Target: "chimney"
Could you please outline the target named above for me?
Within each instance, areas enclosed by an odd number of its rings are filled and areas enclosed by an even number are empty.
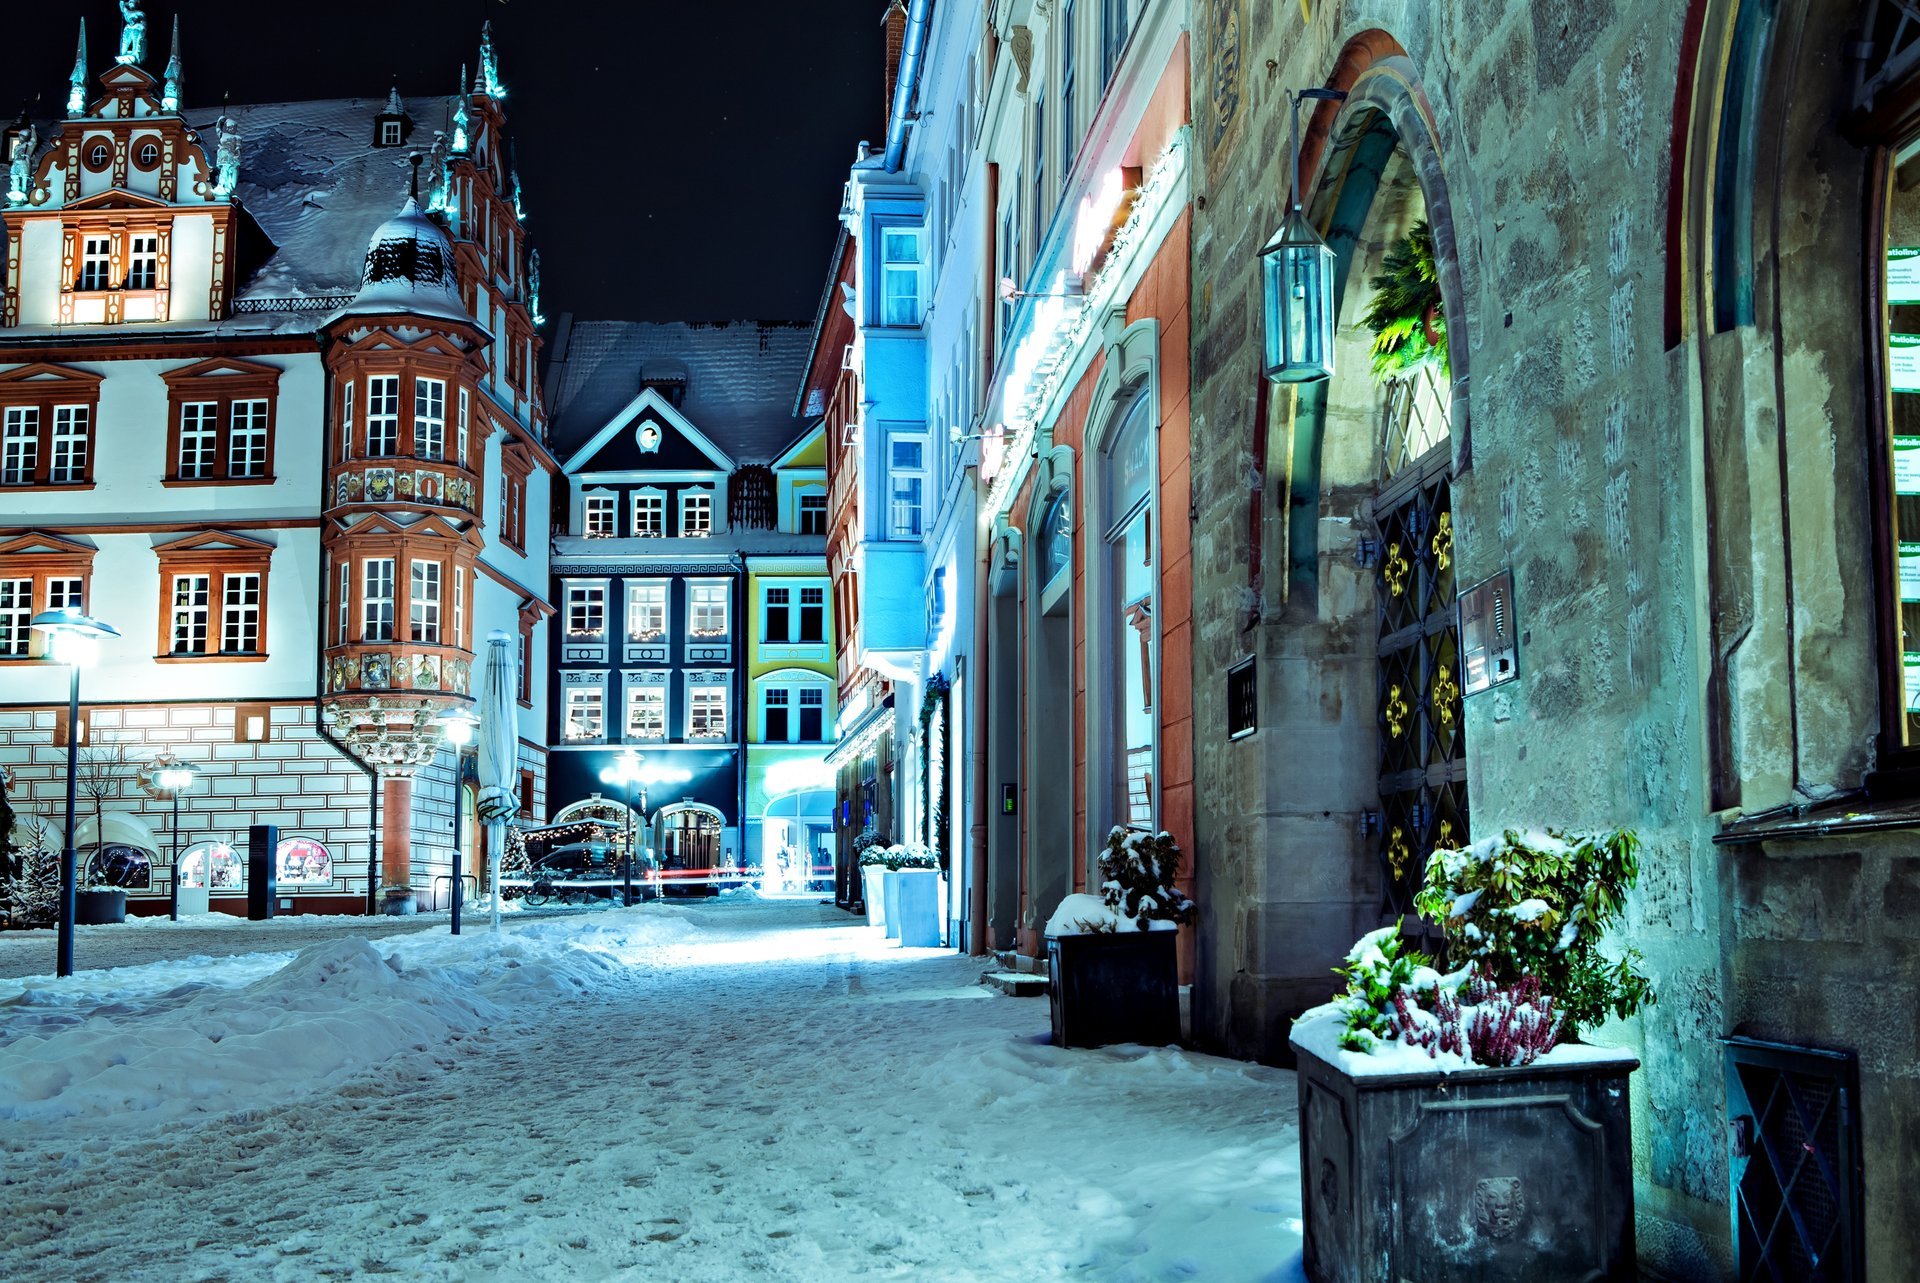
[[[890,119],[892,111],[908,17],[907,8],[903,0],[892,0],[883,19],[884,35],[884,81],[885,93],[882,116],[883,120]]]

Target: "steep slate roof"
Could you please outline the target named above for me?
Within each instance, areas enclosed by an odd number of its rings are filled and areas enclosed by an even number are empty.
[[[230,106],[224,110],[237,121],[240,136],[239,199],[277,248],[261,267],[239,285],[236,298],[281,298],[353,293],[359,288],[368,242],[375,229],[399,212],[409,192],[411,152],[429,153],[437,132],[450,132],[451,101],[448,95],[402,99],[413,126],[404,146],[374,147],[375,117],[386,110],[387,98],[363,98]],[[185,114],[211,158],[216,144],[218,110],[191,110]],[[421,178],[423,192],[434,177],[423,164]]]
[[[807,420],[793,416],[793,393],[805,370],[812,330],[805,322],[683,322],[573,321],[563,316],[547,374],[547,402],[551,416],[550,437],[562,458],[582,444],[641,393],[644,379],[685,379],[687,390],[679,411],[738,463],[769,463],[806,430]]]

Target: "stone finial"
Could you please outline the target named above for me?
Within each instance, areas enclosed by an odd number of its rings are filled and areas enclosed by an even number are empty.
[[[86,61],[86,23],[83,15],[79,22],[79,32],[76,59],[70,75],[70,88],[67,104],[68,116],[73,117],[85,116],[87,108],[86,88],[88,76]]]
[[[183,69],[180,39],[180,21],[177,13],[173,21],[170,57],[165,69],[162,102],[163,109],[170,112],[179,111],[183,97]]]

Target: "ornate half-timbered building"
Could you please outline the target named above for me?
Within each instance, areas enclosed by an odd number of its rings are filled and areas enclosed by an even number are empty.
[[[104,823],[88,819],[75,836],[80,850],[120,846],[133,892],[163,899],[170,874],[166,800],[143,788],[146,764],[163,751],[189,762],[201,777],[182,803],[178,842],[215,895],[242,890],[232,853],[255,823],[280,827],[282,907],[338,911],[368,904],[403,913],[447,898],[456,796],[472,807],[433,718],[473,699],[486,637],[499,629],[519,638],[523,807],[541,808],[545,771],[541,620],[546,614],[549,452],[537,383],[538,263],[528,244],[490,30],[471,69],[434,71],[451,94],[187,109],[178,24],[161,74],[148,70],[145,22],[134,9],[103,71],[83,28],[60,120],[20,119],[3,134],[4,293],[0,293],[0,751],[16,812],[58,821],[69,738],[77,736],[106,793]],[[66,725],[66,669],[44,656],[32,613],[74,604],[120,631],[82,679],[82,717]],[[461,868],[485,867],[470,838]]]

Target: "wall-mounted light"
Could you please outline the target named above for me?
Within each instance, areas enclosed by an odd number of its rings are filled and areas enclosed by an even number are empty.
[[[1334,254],[1305,216],[1302,208],[1299,148],[1299,103],[1304,100],[1341,101],[1347,96],[1343,90],[1310,89],[1291,96],[1293,123],[1288,209],[1281,226],[1260,253],[1262,264],[1264,339],[1264,374],[1275,382],[1310,382],[1328,377],[1332,372]]]

